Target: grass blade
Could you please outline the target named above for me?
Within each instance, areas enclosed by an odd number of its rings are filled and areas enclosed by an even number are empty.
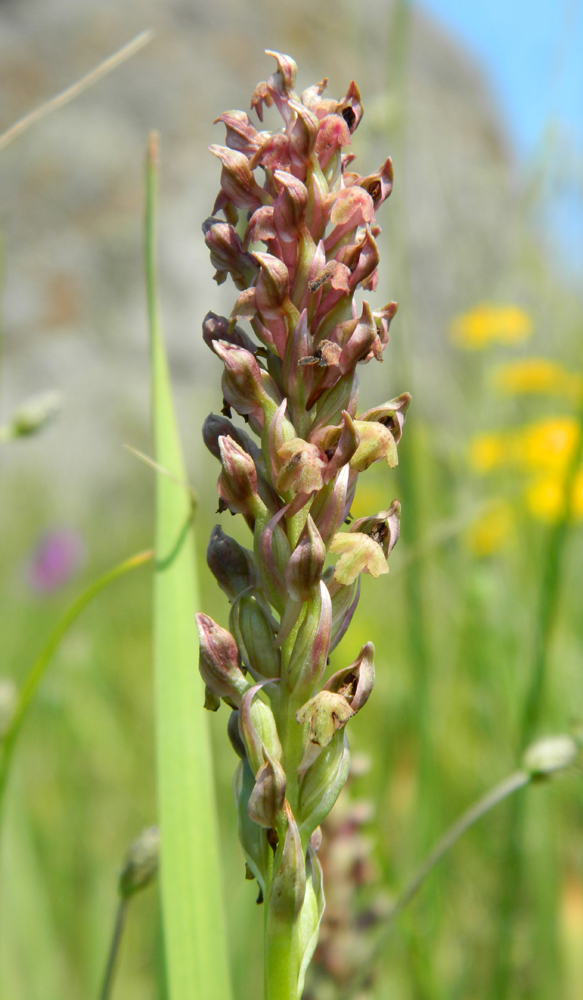
[[[72,603],[57,623],[30,669],[20,690],[17,704],[0,748],[0,815],[11,763],[17,739],[26,715],[47,669],[60,643],[81,612],[101,590],[120,576],[150,560],[154,554],[149,550],[130,557],[115,566],[89,585]]]
[[[154,460],[170,474],[156,476],[156,506],[154,608],[154,655],[159,823],[161,830],[161,888],[165,946],[170,1000],[229,1000],[230,988],[221,894],[218,841],[209,740],[202,685],[197,668],[198,645],[194,616],[198,601],[193,554],[192,498],[183,485],[186,478],[171,394],[169,377],[157,306],[155,255],[155,225],[157,186],[157,136],[151,135],[147,155],[146,268],[150,331],[154,449]]]

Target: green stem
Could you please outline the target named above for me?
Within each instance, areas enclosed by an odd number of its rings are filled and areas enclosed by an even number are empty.
[[[100,1000],[110,1000],[112,993],[114,975],[126,917],[128,899],[123,897],[119,901],[114,926],[102,987],[100,995]]]
[[[524,702],[519,734],[521,752],[531,741],[540,721],[551,642],[558,611],[565,551],[571,520],[571,499],[575,480],[581,461],[583,450],[583,409],[578,418],[579,439],[564,479],[564,505],[562,515],[551,530],[548,538],[537,605],[532,671]],[[519,905],[523,873],[522,850],[525,821],[525,805],[523,799],[516,799],[509,812],[506,839],[506,850],[502,866],[502,884],[499,907],[497,943],[491,994],[494,1000],[507,1000],[512,986],[513,970],[512,956],[513,930]]]
[[[153,552],[149,550],[133,556],[121,562],[89,585],[73,602],[50,634],[44,646],[31,667],[20,690],[18,701],[0,750],[0,815],[10,767],[17,739],[24,719],[53,656],[66,633],[82,611],[98,593],[120,576],[152,559]]]
[[[372,949],[371,960],[378,955],[397,918],[414,898],[433,869],[465,832],[491,810],[505,799],[526,786],[532,781],[532,774],[524,771],[517,771],[501,782],[461,815],[459,819],[449,828],[411,878],[389,912],[377,936]],[[371,961],[367,961],[357,976],[350,984],[349,988],[340,996],[339,1000],[348,1000],[355,995],[369,973]]]

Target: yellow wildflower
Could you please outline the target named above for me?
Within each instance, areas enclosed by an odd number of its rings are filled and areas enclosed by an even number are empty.
[[[522,430],[515,434],[513,447],[516,464],[528,469],[560,472],[565,469],[573,455],[579,439],[579,424],[575,418],[567,416],[559,416],[550,418],[544,418],[525,426]]]
[[[527,489],[525,495],[527,508],[533,517],[548,523],[553,523],[564,514],[565,502],[565,486],[564,475],[555,474],[536,479]],[[570,507],[571,516],[576,520],[583,520],[583,467],[576,474],[572,487]]]
[[[502,392],[510,394],[520,394],[533,393],[565,395],[576,400],[580,397],[583,387],[583,379],[577,374],[570,372],[561,365],[545,358],[530,357],[520,360],[512,361],[498,367],[494,373],[494,385]]]
[[[478,472],[486,473],[505,464],[508,454],[508,440],[506,435],[490,433],[476,435],[470,443],[470,463]]]
[[[503,306],[483,303],[455,318],[450,326],[450,333],[453,343],[460,348],[475,350],[481,349],[492,343],[513,344],[520,343],[532,334],[532,321],[528,314],[516,306]]]
[[[485,556],[490,555],[502,549],[511,536],[514,522],[513,510],[510,504],[502,500],[495,500],[490,507],[471,524],[466,533],[466,544],[473,553],[478,556]]]

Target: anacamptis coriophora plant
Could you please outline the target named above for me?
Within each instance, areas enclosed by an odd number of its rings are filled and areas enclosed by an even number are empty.
[[[223,415],[209,415],[202,429],[206,445],[220,461],[219,509],[242,515],[253,535],[253,552],[242,547],[216,526],[207,553],[209,566],[231,603],[229,631],[199,613],[200,669],[207,691],[206,707],[215,710],[223,699],[232,709],[227,730],[240,759],[234,782],[240,839],[250,875],[257,879],[265,908],[265,1000],[297,1000],[317,938],[324,902],[321,870],[317,858],[321,822],[331,809],[347,777],[350,762],[345,725],[366,703],[374,683],[373,645],[367,642],[353,662],[322,682],[329,656],[346,632],[358,603],[360,573],[387,574],[387,557],[398,539],[400,506],[396,500],[380,513],[354,521],[345,529],[359,474],[381,459],[393,469],[410,396],[405,393],[357,416],[358,365],[382,359],[396,302],[374,311],[366,300],[357,305],[354,293],[376,289],[379,259],[375,212],[392,191],[391,159],[364,178],[350,170],[353,154],[343,154],[364,113],[354,81],[341,101],[325,98],[326,79],[298,95],[294,91],[296,65],[289,56],[272,53],[278,70],[255,90],[250,104],[262,122],[264,106],[275,105],[284,122],[279,132],[258,131],[244,111],[229,111],[218,118],[226,127],[226,145],[210,146],[222,165],[220,192],[203,230],[219,284],[230,275],[239,293],[229,319],[208,313],[202,336],[223,363]],[[233,410],[243,418],[254,437],[230,421]],[[247,320],[258,342],[235,323]],[[325,567],[328,553],[340,556],[335,566]]]

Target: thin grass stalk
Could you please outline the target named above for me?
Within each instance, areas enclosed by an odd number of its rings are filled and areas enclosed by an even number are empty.
[[[558,613],[565,558],[565,551],[572,520],[571,499],[575,479],[583,454],[583,409],[578,417],[579,439],[564,479],[564,502],[562,514],[549,532],[543,562],[534,632],[533,666],[523,705],[519,736],[519,749],[523,750],[533,737],[540,720],[553,635]],[[502,866],[502,885],[499,906],[497,942],[491,993],[493,1000],[507,1000],[511,992],[513,977],[513,932],[520,905],[523,879],[523,845],[525,825],[525,802],[521,796],[513,801],[509,812],[505,854]]]
[[[165,948],[170,1000],[230,1000],[230,983],[220,878],[218,833],[214,796],[212,762],[207,723],[203,711],[204,691],[196,669],[197,645],[194,615],[199,601],[195,572],[192,504],[189,492],[182,484],[186,477],[173,404],[158,308],[156,270],[156,232],[158,145],[156,134],[150,136],[146,165],[146,274],[152,373],[152,411],[155,461],[170,474],[156,476],[155,574],[154,579],[154,657],[158,803],[161,838],[160,876]]]
[[[425,561],[422,554],[407,566],[404,580],[407,608],[407,633],[414,681],[413,718],[418,744],[418,775],[416,835],[419,849],[425,849],[430,834],[428,820],[430,808],[426,793],[430,784],[431,751],[429,703],[430,699],[430,645],[426,625],[427,618],[424,598]],[[409,49],[412,24],[412,10],[410,0],[396,0],[391,19],[389,36],[387,93],[393,98],[396,107],[394,121],[390,129],[391,151],[404,185],[406,181],[405,159],[406,153],[407,93]],[[404,383],[414,388],[414,374],[411,363],[412,326],[411,317],[410,269],[407,245],[407,220],[405,191],[396,194],[391,217],[391,232],[392,270],[400,304],[399,319],[401,334],[399,341],[399,367]],[[398,472],[403,508],[406,512],[402,525],[402,535],[408,551],[418,549],[422,533],[419,498],[422,494],[419,481],[419,441],[417,421],[414,414],[408,437],[401,451]]]
[[[18,700],[8,728],[0,747],[0,820],[2,813],[2,806],[15,747],[23,723],[47,669],[62,640],[79,615],[98,593],[125,573],[146,563],[153,557],[153,551],[148,550],[126,559],[94,581],[75,599],[54,628],[30,669],[20,690]]]
[[[114,925],[103,982],[100,994],[100,1000],[111,1000],[115,971],[127,913],[128,899],[122,897],[118,903]]]

